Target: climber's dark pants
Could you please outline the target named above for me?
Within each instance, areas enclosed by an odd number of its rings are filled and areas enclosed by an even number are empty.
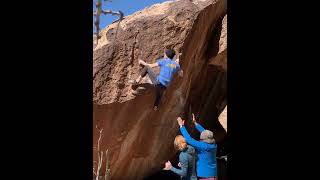
[[[156,85],[155,84],[156,90],[156,99],[154,105],[154,106],[158,106],[161,98],[166,88],[167,87],[163,86],[160,82]]]
[[[151,67],[147,66],[143,66],[145,67],[140,71],[140,75],[143,77],[148,74],[149,77],[156,89],[156,99],[154,105],[154,106],[158,106],[162,96],[166,88],[166,87],[159,82],[158,83],[157,76],[154,72]]]

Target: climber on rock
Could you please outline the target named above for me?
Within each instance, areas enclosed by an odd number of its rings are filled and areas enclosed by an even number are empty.
[[[183,76],[183,72],[181,68],[179,63],[179,59],[175,60],[173,60],[173,59],[175,55],[175,51],[171,49],[166,49],[164,53],[164,58],[160,59],[157,60],[157,62],[150,64],[142,60],[139,60],[139,64],[145,67],[140,71],[140,74],[137,79],[131,80],[128,81],[133,85],[137,85],[147,73],[152,83],[156,88],[156,99],[154,105],[155,112],[158,108],[159,103],[162,96],[165,90],[169,85],[172,79],[173,79],[173,75],[177,72],[181,77]],[[152,69],[153,67],[157,67],[158,65],[160,68],[160,72],[158,76],[155,73]]]

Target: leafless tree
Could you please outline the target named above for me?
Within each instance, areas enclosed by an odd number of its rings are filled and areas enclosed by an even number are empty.
[[[99,136],[97,146],[97,148],[93,147],[97,150],[98,158],[98,164],[95,160],[93,165],[97,164],[97,169],[95,169],[95,165],[93,168],[93,172],[96,177],[96,180],[99,180],[100,176],[100,172],[102,167],[104,156],[104,152],[100,150],[100,146],[101,142],[103,129],[99,130]],[[105,153],[106,165],[105,169],[106,169],[105,173],[104,180],[108,180],[109,173],[110,173],[109,165],[108,150],[106,150]]]
[[[96,27],[96,33],[95,31],[96,39],[96,43],[98,43],[98,40],[102,37],[99,34],[100,30],[100,26],[99,28],[100,22],[100,15],[102,14],[106,15],[107,14],[115,15],[119,16],[119,18],[121,21],[124,15],[121,11],[116,12],[118,11],[104,10],[102,8],[102,0],[93,0],[96,1],[95,6],[96,6],[96,10],[93,14],[95,17],[95,21],[94,23]],[[103,1],[107,1],[111,2],[113,0],[105,0]]]

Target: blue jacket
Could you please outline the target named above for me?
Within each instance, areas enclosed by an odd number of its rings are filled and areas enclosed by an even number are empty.
[[[197,180],[196,172],[195,168],[196,154],[195,150],[192,146],[188,145],[186,149],[180,153],[179,158],[179,160],[181,164],[181,169],[179,169],[172,167],[171,170],[172,171],[177,174],[180,175],[182,180]]]
[[[180,127],[180,131],[184,137],[186,139],[187,143],[194,147],[196,151],[198,156],[198,160],[196,164],[197,168],[197,176],[199,177],[206,178],[210,178],[217,177],[217,166],[216,155],[217,145],[215,144],[211,144],[196,140],[191,137],[184,126]],[[201,125],[197,123],[195,127],[200,133],[205,130]]]

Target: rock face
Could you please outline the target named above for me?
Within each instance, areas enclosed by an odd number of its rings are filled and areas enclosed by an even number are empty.
[[[220,113],[219,120],[220,124],[222,125],[226,132],[227,130],[227,105],[221,114]]]
[[[218,117],[227,104],[226,96],[227,60],[226,54],[227,48],[226,43],[226,0],[217,1],[203,0],[193,1],[181,0],[179,1],[170,1],[152,6],[127,17],[121,21],[113,23],[101,32],[102,37],[94,50],[93,69],[93,90],[94,112],[93,117],[94,133],[93,146],[96,147],[99,134],[97,130],[103,128],[103,136],[101,140],[101,150],[109,149],[110,169],[110,179],[142,179],[162,169],[163,163],[167,160],[175,157],[175,152],[173,148],[173,139],[179,132],[176,120],[178,115],[190,120],[191,112],[194,112],[199,122],[207,128],[214,131],[218,142],[224,139],[226,132],[219,122]],[[153,111],[152,107],[155,97],[155,90],[146,77],[139,88],[133,89],[128,83],[129,78],[136,78],[139,70],[138,59],[142,59],[151,62],[162,56],[164,48],[173,48],[177,52],[182,52],[180,63],[184,73],[184,78],[175,77],[163,97],[158,111]],[[190,133],[194,130],[189,120],[186,125]],[[96,151],[92,158],[97,161]]]
[[[122,103],[135,98],[135,95],[132,94],[132,88],[127,82],[129,78],[136,77],[139,67],[137,62],[138,58],[145,60],[149,62],[154,62],[158,57],[162,56],[164,48],[172,48],[180,53],[184,41],[195,20],[196,16],[203,7],[205,3],[214,2],[212,1],[200,1],[198,6],[189,1],[184,0],[179,2],[169,1],[161,4],[157,4],[127,17],[123,20],[112,24],[100,33],[102,37],[99,42],[94,51],[93,84],[94,90],[93,94],[95,103],[100,104],[108,104],[116,102]]]

